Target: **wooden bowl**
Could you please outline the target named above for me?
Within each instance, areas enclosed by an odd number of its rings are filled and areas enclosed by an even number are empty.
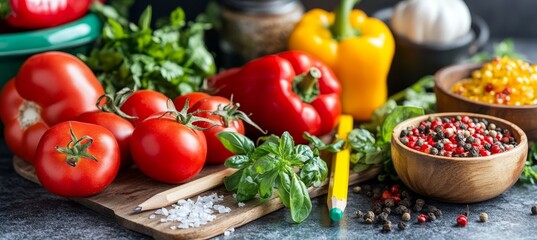
[[[528,151],[528,144],[526,135],[521,129],[512,123],[492,116],[469,113],[437,113],[409,119],[397,125],[394,129],[391,141],[391,155],[396,172],[405,185],[417,193],[429,198],[445,202],[464,203],[478,202],[494,198],[507,190],[517,182],[525,164]],[[481,157],[447,157],[428,154],[407,147],[399,141],[400,131],[409,126],[418,126],[420,122],[432,116],[449,117],[463,115],[485,119],[499,127],[508,129],[519,144],[511,150],[502,153]]]
[[[481,102],[471,100],[457,94],[451,92],[451,89],[457,81],[470,77],[471,73],[475,70],[481,68],[481,64],[456,64],[441,69],[434,75],[435,87],[434,91],[437,99],[437,112],[469,112],[478,113],[495,116],[509,121],[520,127],[526,134],[530,141],[537,140],[537,118],[531,116],[537,115],[537,105],[512,106],[496,104],[492,104]]]

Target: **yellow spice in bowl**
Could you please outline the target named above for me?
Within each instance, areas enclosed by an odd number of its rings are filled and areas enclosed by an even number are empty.
[[[530,64],[522,60],[505,57],[500,58],[495,58],[491,61],[483,64],[482,68],[472,72],[471,78],[464,79],[456,83],[452,89],[453,93],[458,94],[471,100],[493,104],[514,105],[528,105],[537,104],[537,65]]]

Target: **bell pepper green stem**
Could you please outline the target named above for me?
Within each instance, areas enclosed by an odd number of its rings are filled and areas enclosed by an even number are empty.
[[[298,83],[298,87],[299,91],[305,95],[311,95],[313,91],[315,86],[318,82],[318,80],[321,76],[321,74],[320,70],[314,67],[312,67],[304,76],[300,82]]]
[[[341,41],[347,38],[351,37],[356,36],[356,32],[353,30],[349,20],[349,16],[355,4],[356,4],[361,0],[341,0],[335,10],[335,19],[333,24],[331,27],[332,35],[337,41]]]

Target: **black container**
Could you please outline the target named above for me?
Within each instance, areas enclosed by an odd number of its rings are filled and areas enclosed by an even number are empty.
[[[388,77],[388,94],[392,95],[406,88],[424,76],[433,74],[441,68],[464,60],[484,47],[488,40],[490,35],[488,26],[484,20],[478,16],[472,15],[471,31],[464,36],[448,44],[417,44],[402,36],[397,35],[392,29],[395,42],[395,53]],[[374,13],[373,17],[377,18],[385,22],[391,29],[390,20],[392,13],[392,8],[387,8]]]

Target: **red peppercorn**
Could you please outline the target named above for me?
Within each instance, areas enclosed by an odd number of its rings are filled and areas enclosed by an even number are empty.
[[[392,197],[393,200],[396,205],[401,201],[399,200],[401,200],[399,196],[396,196]],[[398,193],[397,195],[399,195]]]
[[[395,184],[391,186],[390,191],[391,194],[394,195],[398,194],[400,190],[400,186],[397,184]]]
[[[457,154],[461,154],[465,152],[464,147],[460,146],[461,147],[457,147],[455,150],[456,155]]]
[[[490,144],[494,143],[493,142],[493,138],[490,136],[486,136],[485,138],[484,136],[484,141],[485,141]]]
[[[457,225],[462,226],[460,227],[465,227],[467,225],[468,219],[466,215],[459,215],[457,218]]]
[[[384,190],[381,196],[381,199],[384,200],[392,197],[391,193],[387,190]]]
[[[444,149],[447,151],[453,151],[454,147],[454,145],[450,143],[446,143],[445,145],[444,143]]]
[[[470,118],[467,116],[463,116],[462,119],[463,124],[464,123],[468,123],[469,120],[470,122]]]
[[[511,89],[510,88],[506,88],[501,92],[506,95],[510,95],[511,91]]]
[[[491,153],[494,154],[496,154],[502,152],[501,148],[497,145],[492,145],[491,149]]]
[[[485,91],[487,92],[491,92],[493,89],[493,85],[490,83],[485,86]]]
[[[427,221],[427,216],[425,214],[422,214],[418,215],[417,219],[418,223],[423,223]]]

